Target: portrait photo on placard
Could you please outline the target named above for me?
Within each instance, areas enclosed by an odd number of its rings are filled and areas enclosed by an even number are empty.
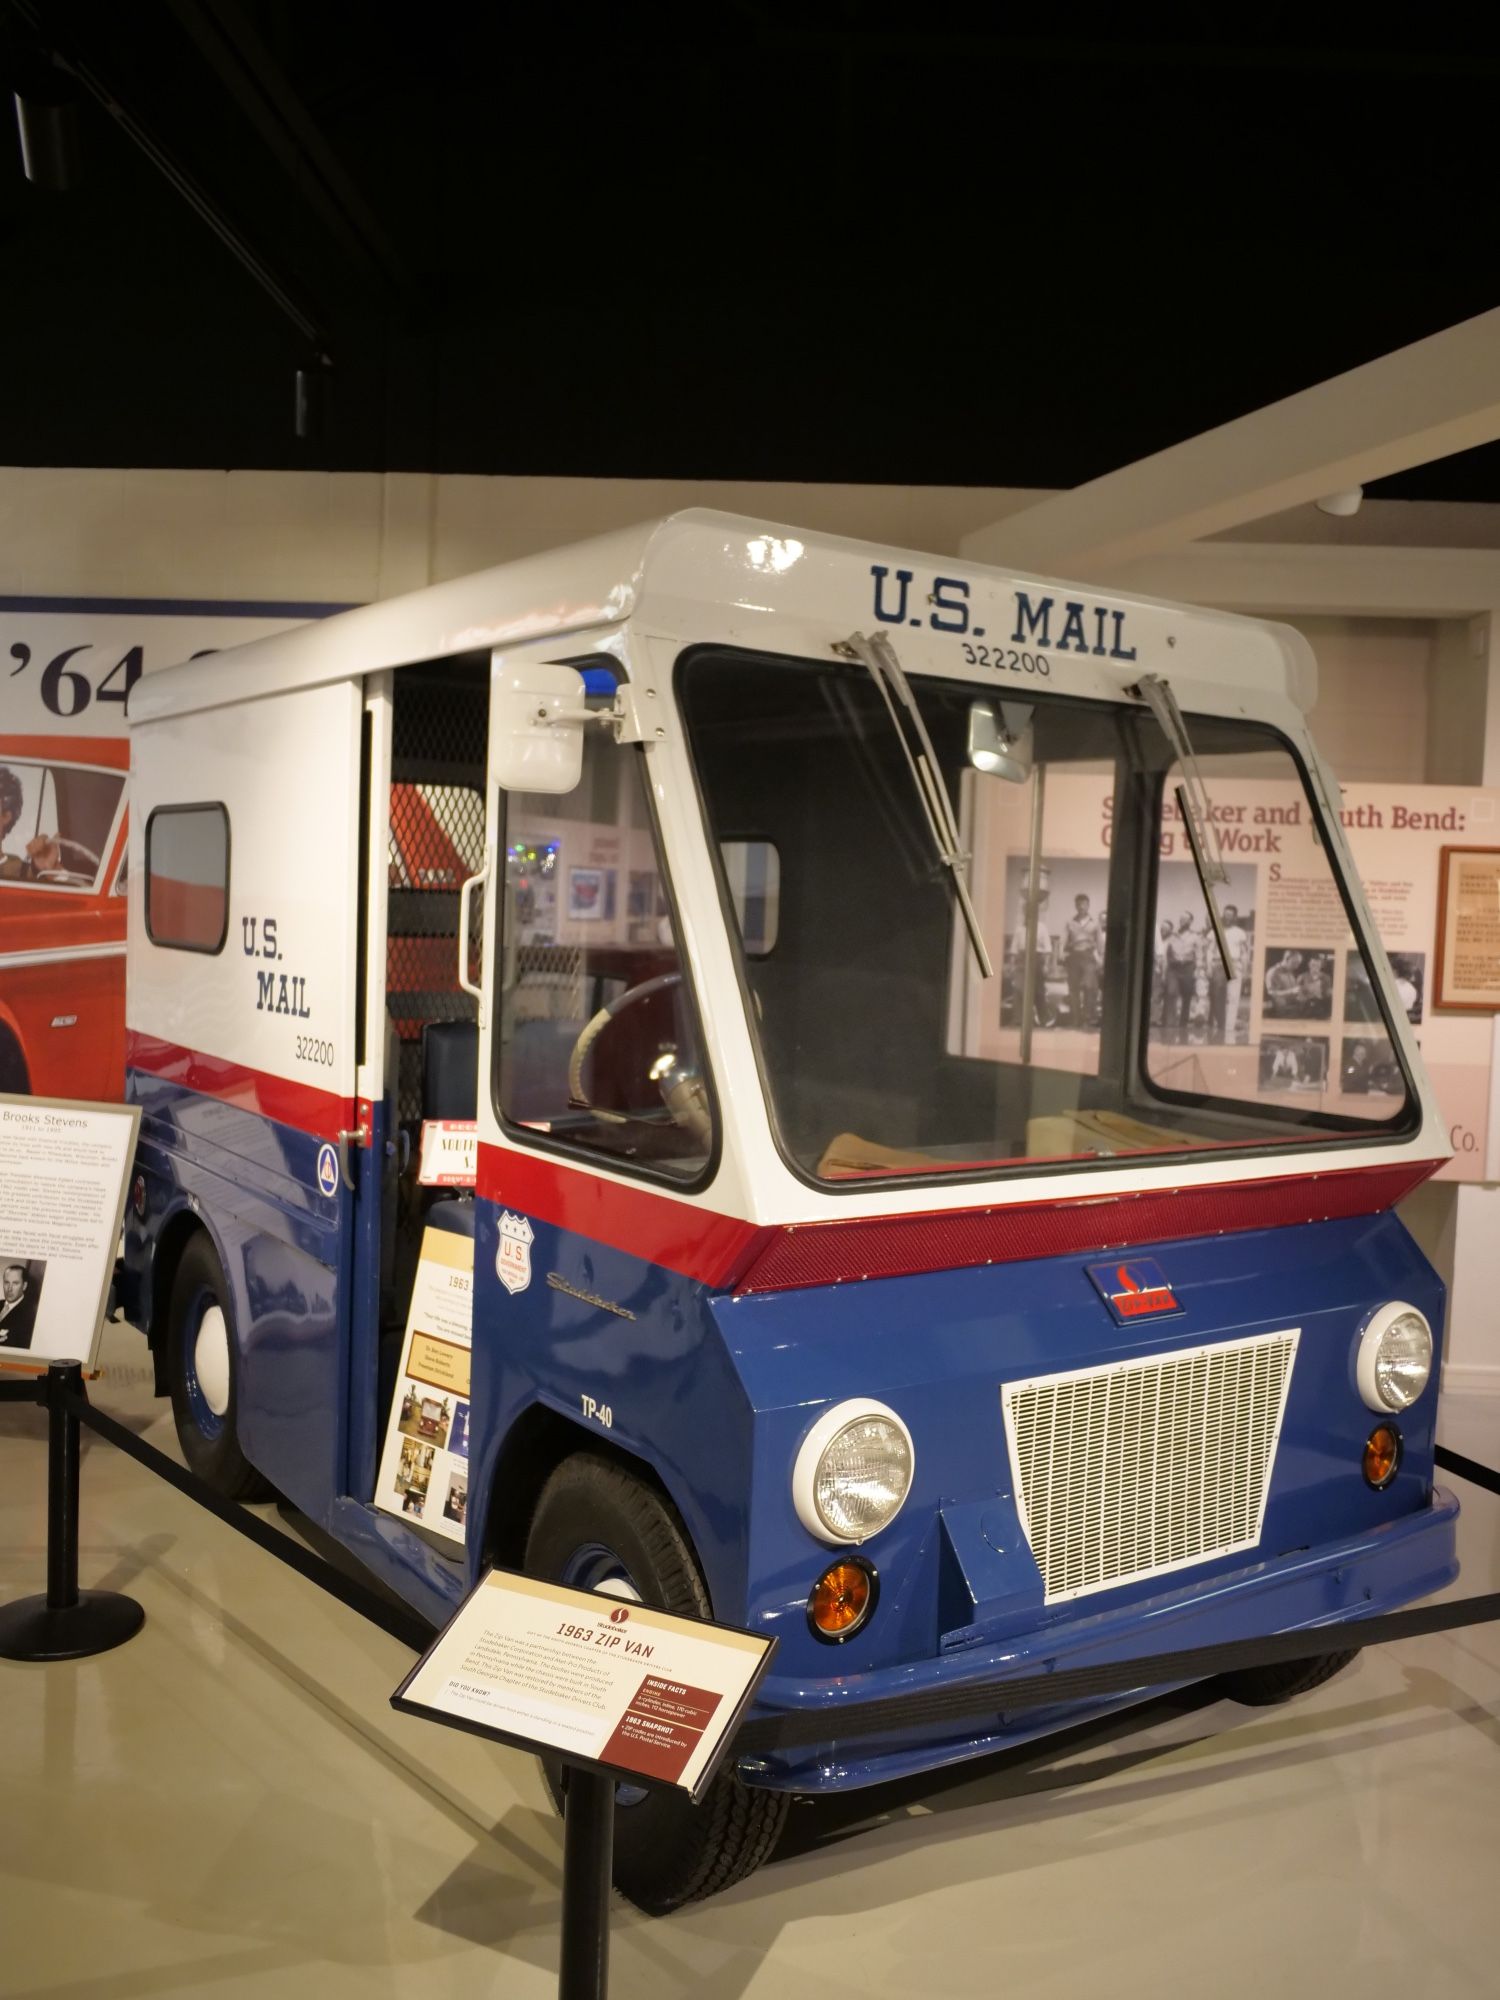
[[[1229,864],[1218,904],[1224,942],[1221,952],[1195,868],[1190,863],[1166,862],[1160,867],[1156,903],[1149,1037],[1153,1043],[1244,1045],[1250,1040],[1257,883],[1257,869],[1241,864]]]
[[[1388,955],[1398,997],[1409,1021],[1419,1026],[1423,1020],[1426,980],[1426,952],[1392,951]],[[1346,954],[1346,973],[1343,1018],[1346,1023],[1380,1024],[1382,1017],[1379,1002],[1362,956],[1356,949]]]
[[[0,1349],[23,1350],[31,1347],[47,1264],[45,1259],[7,1255],[0,1258]]]
[[[1272,1036],[1264,1036],[1259,1046],[1258,1087],[1262,1093],[1298,1092],[1319,1093],[1326,1089],[1330,1046],[1325,1038],[1306,1036]]]
[[[1100,982],[1107,926],[1108,863],[1105,859],[1046,858],[1039,868],[1031,984],[1033,1026],[1097,1034],[1100,1019]],[[1011,855],[1006,864],[1006,927],[1001,968],[1000,1021],[1006,1028],[1020,1025],[1025,993],[1028,934],[1029,861],[1024,855]]]
[[[1345,1036],[1342,1041],[1340,1068],[1340,1088],[1346,1094],[1363,1095],[1404,1096],[1405,1082],[1391,1042],[1385,1034]]]
[[[395,1481],[396,1490],[401,1499],[403,1512],[418,1519],[423,1515],[435,1457],[435,1446],[423,1445],[414,1439],[405,1439],[402,1445]]]
[[[402,1400],[397,1429],[403,1437],[431,1442],[440,1448],[446,1446],[452,1417],[452,1399],[427,1392],[418,1384],[408,1384]]]
[[[1272,948],[1267,951],[1263,985],[1263,1018],[1270,1020],[1330,1020],[1332,1013],[1335,953],[1330,949],[1308,948]]]

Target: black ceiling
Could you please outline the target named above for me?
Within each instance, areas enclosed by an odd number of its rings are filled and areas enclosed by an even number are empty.
[[[1406,37],[1339,48],[1295,38],[1305,9],[1261,7],[1254,41],[1039,37],[1018,10],[880,3],[516,9],[452,0],[0,0],[0,63],[33,92],[37,54],[51,49],[82,79],[83,180],[66,194],[28,184],[8,107],[0,131],[0,461],[1070,485],[1500,303],[1495,113],[1500,46],[1458,40],[1414,15]],[[1500,450],[1491,448],[1403,475],[1379,490],[1411,496],[1500,500]],[[292,434],[293,375],[322,349],[332,358],[322,435]],[[257,260],[279,305],[222,238]]]

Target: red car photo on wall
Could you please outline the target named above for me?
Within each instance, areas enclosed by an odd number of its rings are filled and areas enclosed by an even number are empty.
[[[6,734],[0,738],[0,1092],[117,1100],[123,1091],[123,1027],[126,913],[125,890],[127,742],[119,738]]]

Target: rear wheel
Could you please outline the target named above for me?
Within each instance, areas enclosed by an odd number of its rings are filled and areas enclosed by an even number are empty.
[[[241,1502],[274,1498],[274,1489],[244,1456],[237,1439],[237,1360],[228,1286],[210,1240],[201,1232],[187,1246],[175,1274],[168,1317],[168,1374],[176,1429],[188,1467],[223,1497]]]
[[[612,1461],[584,1452],[568,1459],[550,1476],[537,1503],[527,1542],[524,1568],[530,1573],[696,1617],[712,1615],[707,1591],[682,1522],[661,1494]],[[617,1786],[614,1837],[614,1882],[622,1894],[649,1914],[663,1914],[742,1880],[771,1855],[790,1803],[784,1794],[747,1789],[730,1769],[721,1771],[697,1806],[682,1794],[659,1787]],[[563,1773],[559,1759],[541,1759],[555,1804],[563,1803]]]
[[[1312,1659],[1286,1662],[1230,1672],[1221,1678],[1221,1690],[1227,1697],[1244,1705],[1257,1706],[1278,1705],[1327,1682],[1349,1665],[1362,1649],[1355,1648]]]

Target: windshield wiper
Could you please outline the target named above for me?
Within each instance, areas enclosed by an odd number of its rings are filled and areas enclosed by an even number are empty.
[[[964,874],[970,857],[962,849],[958,825],[931,740],[912,689],[889,640],[882,632],[867,637],[857,632],[833,647],[837,653],[862,663],[879,690],[909,768],[938,859],[947,868],[981,977],[993,978],[993,967]]]
[[[1169,683],[1159,676],[1147,674],[1131,690],[1147,703],[1171,746],[1185,780],[1173,788],[1226,978],[1232,981],[1235,976],[1214,885],[1228,885],[1229,877],[1206,789],[1179,705]]]

